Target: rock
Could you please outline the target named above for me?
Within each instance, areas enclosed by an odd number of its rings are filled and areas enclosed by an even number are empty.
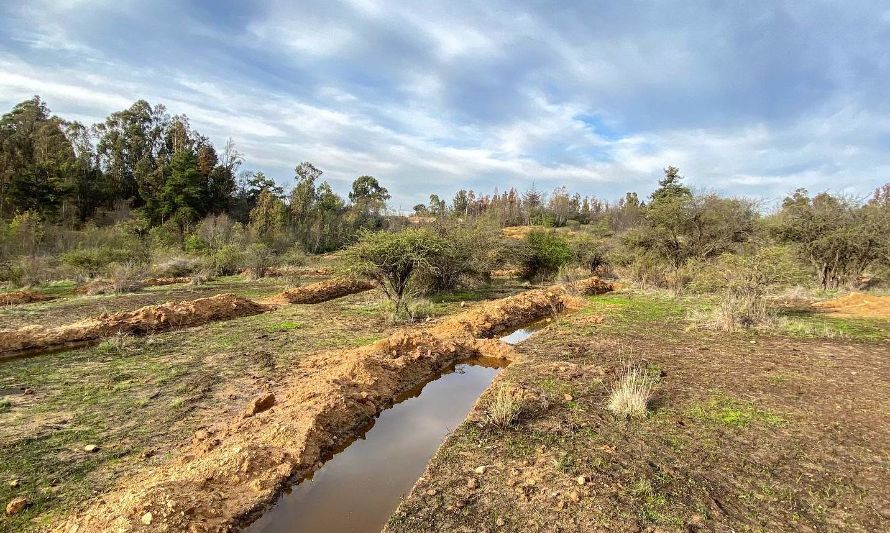
[[[7,515],[14,515],[20,512],[26,508],[29,503],[27,499],[23,497],[16,497],[7,504],[5,511]]]
[[[467,304],[466,303],[465,301],[461,301],[460,303],[460,307],[463,308],[465,308]]]
[[[23,394],[28,395],[32,395],[34,394],[34,390],[31,388],[26,388],[23,392]]]
[[[480,467],[476,467],[474,470],[475,473],[481,475],[485,473],[487,469],[487,467],[485,466],[478,466]]]
[[[564,396],[564,400],[567,402],[573,401],[573,396],[570,394],[565,394]]]
[[[579,486],[580,485],[585,485],[586,481],[586,480],[585,476],[581,475],[583,476],[579,476],[575,479]]]
[[[467,488],[471,490],[473,490],[477,489],[479,485],[478,481],[474,478],[469,478],[467,482]]]
[[[430,489],[426,491],[426,494],[429,496],[434,496],[437,494],[437,490],[435,489]]]
[[[142,515],[140,520],[144,525],[148,525],[152,524],[153,516],[151,512],[146,512],[146,513]]]
[[[85,445],[83,449],[84,451],[89,453],[93,453],[99,450],[99,446],[94,444],[87,444],[89,445]]]
[[[533,478],[527,478],[525,482],[526,485],[529,486],[535,486],[536,484],[536,480]]]
[[[500,516],[496,521],[496,525],[499,527],[503,527],[505,524],[505,522],[502,517],[501,519]]]
[[[580,494],[576,491],[571,491],[568,496],[571,501],[576,502],[576,503],[580,501]]]
[[[12,479],[8,484],[10,488],[16,488],[20,486],[20,480],[18,479]]]
[[[269,409],[275,404],[275,397],[273,393],[267,392],[257,397],[248,405],[243,414],[245,418],[253,416]]]

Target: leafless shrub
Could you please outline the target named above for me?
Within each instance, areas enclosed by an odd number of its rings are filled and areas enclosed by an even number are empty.
[[[109,265],[108,272],[112,290],[116,293],[134,292],[143,289],[142,280],[144,273],[141,268],[133,262],[128,261],[124,263],[113,263]]]

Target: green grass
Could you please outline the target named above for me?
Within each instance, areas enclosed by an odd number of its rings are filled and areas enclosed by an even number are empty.
[[[706,400],[695,404],[688,409],[687,415],[697,420],[708,423],[737,428],[744,428],[749,426],[753,423],[763,423],[773,426],[782,426],[787,422],[784,418],[768,410],[759,408],[752,402],[741,401],[722,394],[715,394]]]
[[[289,331],[302,328],[306,325],[301,322],[288,321],[278,322],[279,323],[272,324],[266,327],[266,331],[271,332],[269,333],[276,332]]]
[[[0,399],[0,413],[4,413],[10,410],[11,406],[11,401],[7,398],[2,398],[4,399]]]
[[[890,321],[878,319],[836,317],[816,313],[787,313],[780,315],[777,326],[780,331],[796,338],[837,338],[861,341],[878,341],[890,338]]]
[[[671,297],[656,293],[626,292],[619,292],[587,297],[588,305],[581,310],[581,314],[604,315],[608,319],[596,328],[608,328],[650,324],[671,320],[682,320],[688,310],[692,307],[702,305],[700,301]]]

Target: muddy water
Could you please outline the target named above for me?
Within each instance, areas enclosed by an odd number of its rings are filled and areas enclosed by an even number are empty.
[[[480,359],[459,364],[437,379],[404,395],[392,408],[385,410],[362,436],[332,458],[310,478],[298,484],[245,531],[254,532],[379,532],[400,502],[400,498],[409,491],[446,435],[464,420],[476,400],[506,363],[496,359]]]
[[[541,329],[545,327],[550,323],[546,320],[542,320],[518,329],[507,335],[500,338],[500,340],[508,344],[515,345],[524,341]]]

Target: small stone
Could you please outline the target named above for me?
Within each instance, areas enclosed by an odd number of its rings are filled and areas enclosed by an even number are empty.
[[[496,521],[496,525],[499,527],[503,527],[505,524],[505,522],[502,517],[501,519],[499,516]]]
[[[467,304],[466,303],[465,301],[461,301],[460,303],[460,307],[463,308],[465,308]]]
[[[586,481],[586,480],[585,476],[581,475],[583,476],[579,476],[576,478],[576,482],[580,485],[585,485]]]
[[[84,452],[93,453],[99,450],[99,446],[94,444],[88,444],[83,447]]]
[[[525,483],[526,483],[527,486],[532,486],[536,485],[536,480],[533,478],[527,478]]]
[[[437,490],[435,489],[430,489],[426,491],[426,494],[429,496],[434,496],[437,494]]]
[[[467,482],[467,488],[471,490],[473,490],[477,489],[479,485],[478,481],[474,478],[469,478]]]
[[[580,500],[580,494],[576,491],[571,491],[568,496],[571,501],[575,502],[579,502]]]
[[[485,473],[487,469],[487,467],[485,466],[478,466],[480,467],[476,467],[474,470],[475,473],[481,475]]]
[[[570,394],[565,394],[564,396],[564,400],[567,402],[573,401],[573,396]]]
[[[20,480],[18,479],[12,479],[8,484],[10,488],[16,488],[20,486]]]
[[[23,497],[17,497],[10,501],[7,505],[5,511],[7,515],[14,515],[20,512],[26,508],[29,503],[27,499]]]
[[[562,500],[560,500],[557,505],[558,509],[562,510],[565,509],[566,505],[566,502]]]
[[[22,392],[26,395],[32,395],[34,394],[34,390],[31,388],[27,388]]]
[[[148,525],[152,524],[153,516],[151,512],[147,512],[141,516],[141,521],[144,525]]]

